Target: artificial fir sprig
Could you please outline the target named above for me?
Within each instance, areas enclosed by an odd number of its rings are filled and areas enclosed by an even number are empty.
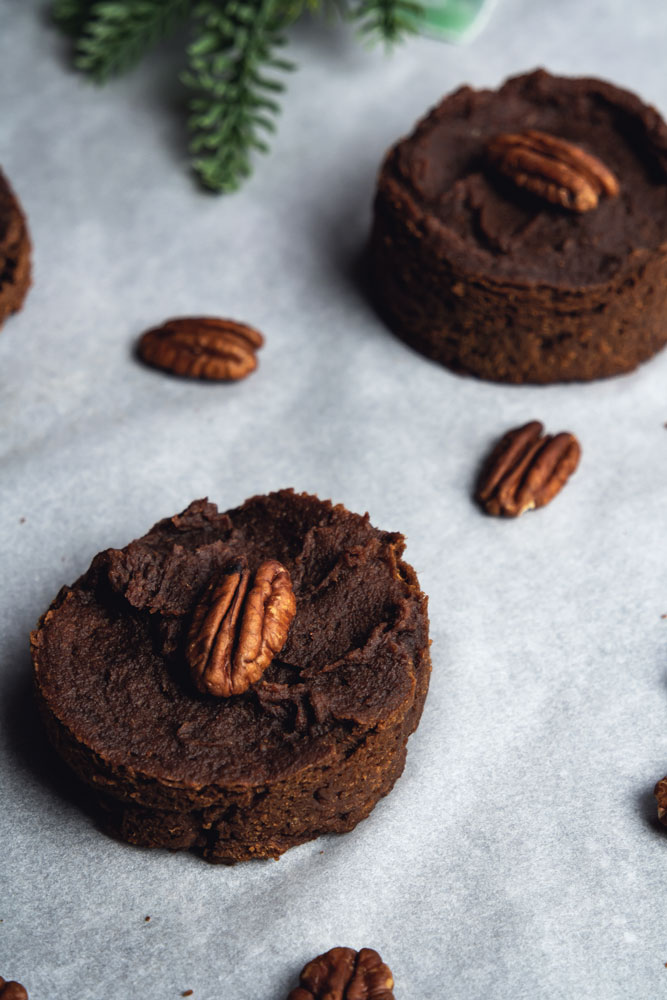
[[[273,119],[280,109],[274,97],[285,88],[275,74],[293,69],[291,63],[277,57],[276,53],[286,42],[280,31],[294,18],[292,12],[277,0],[237,0],[222,7],[211,0],[198,3],[194,11],[195,23],[200,29],[188,49],[189,68],[181,79],[196,94],[191,101],[190,128],[194,136],[190,147],[195,156],[193,164],[203,183],[212,190],[227,192],[235,190],[251,171],[252,150],[267,151],[267,144],[262,136],[276,129]]]
[[[134,0],[130,3],[124,1],[103,0],[92,5],[89,16],[80,32],[76,48],[75,64],[77,68],[87,73],[98,83],[104,83],[113,75],[123,72],[138,62],[146,51],[163,38],[170,34],[178,23],[184,21],[190,10],[190,0]]]
[[[400,41],[407,35],[417,30],[418,19],[422,9],[418,3],[411,0],[361,0],[351,11],[351,15],[360,25],[361,30],[365,35],[392,45]]]
[[[285,30],[307,9],[335,7],[360,25],[362,34],[393,44],[413,30],[420,7],[417,0],[352,0],[349,5],[343,0],[157,0],[53,0],[53,15],[58,24],[74,38],[74,65],[99,83],[133,66],[149,48],[188,20],[192,37],[187,48],[187,69],[180,77],[191,92],[189,125],[192,135],[193,166],[203,184],[209,189],[226,192],[235,190],[251,171],[253,152],[267,150],[266,135],[275,129],[275,118],[280,108],[276,97],[285,89],[281,77],[293,64],[278,55],[285,43]]]
[[[76,37],[83,28],[96,0],[54,0],[52,14],[54,21],[67,33]]]

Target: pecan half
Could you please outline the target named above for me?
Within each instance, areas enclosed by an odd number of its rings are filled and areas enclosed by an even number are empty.
[[[506,433],[492,451],[483,468],[477,484],[476,498],[490,515],[516,517],[529,510],[546,505],[554,498],[577,467],[581,451],[578,440],[569,432],[542,436],[543,426],[539,421],[533,421]]]
[[[7,981],[0,976],[0,1000],[28,1000],[28,994],[24,987],[19,983],[15,981]]]
[[[223,697],[242,693],[258,680],[286,642],[289,629],[296,612],[296,602],[288,570],[280,562],[269,560],[260,565],[250,588],[250,572],[238,564],[211,583],[194,613],[188,637],[186,655],[196,686],[201,692]]]
[[[300,975],[300,985],[289,993],[287,1000],[394,1000],[392,973],[375,950],[365,948],[357,952],[352,948],[334,948],[314,959],[305,966]]]
[[[138,345],[138,353],[142,360],[154,367],[180,375],[210,380],[238,380],[250,374],[257,366],[256,351],[265,343],[262,335],[252,327],[231,320],[206,317],[183,317],[169,320],[143,334]]]
[[[549,201],[571,210],[582,213],[596,208],[601,194],[613,197],[619,193],[619,184],[613,173],[596,157],[572,142],[537,130],[528,130],[522,133],[498,135],[487,143],[486,154],[492,165],[516,184]]]
[[[657,783],[655,787],[654,792],[657,802],[657,812],[659,821],[667,826],[667,775]]]

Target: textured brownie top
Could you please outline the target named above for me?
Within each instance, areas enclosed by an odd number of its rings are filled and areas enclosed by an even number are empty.
[[[477,269],[501,280],[534,281],[569,287],[605,282],[627,264],[629,255],[637,249],[652,249],[667,244],[667,127],[657,112],[630,93],[599,80],[556,77],[540,70],[508,80],[499,91],[477,91],[465,86],[447,98],[417,125],[415,132],[392,149],[381,174],[380,188],[398,195],[409,220],[427,232],[428,238],[463,270]],[[619,179],[620,196],[602,199],[596,209],[580,214],[552,205],[502,179],[485,164],[484,144],[497,134],[535,129],[572,141],[599,158]]]
[[[340,737],[384,724],[411,706],[421,654],[428,648],[426,606],[413,570],[399,559],[405,545],[402,535],[378,531],[367,519],[314,497],[289,490],[253,498],[226,514],[204,500],[195,501],[181,514],[158,523],[148,534],[121,550],[111,549],[96,555],[88,572],[71,587],[62,589],[32,640],[38,693],[43,704],[79,744],[93,750],[101,765],[178,786],[257,784],[322,759]],[[196,600],[216,572],[243,556],[252,572],[266,559],[277,559],[289,569],[298,607],[285,647],[254,686],[242,695],[218,698],[196,692],[184,658],[184,645]]]

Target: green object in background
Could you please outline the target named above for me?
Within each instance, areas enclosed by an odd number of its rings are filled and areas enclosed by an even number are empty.
[[[417,32],[450,41],[462,41],[481,26],[493,0],[445,0],[423,3],[418,0],[52,0],[53,19],[72,39],[73,66],[99,84],[132,68],[148,51],[164,39],[180,31],[184,44],[183,64],[174,68],[189,96],[187,128],[190,134],[191,164],[203,186],[214,192],[233,192],[252,172],[256,153],[268,151],[267,139],[275,129],[286,78],[294,66],[283,54],[288,29],[302,14],[335,11],[354,24],[362,39],[381,41],[390,47]]]
[[[481,29],[488,17],[492,4],[492,0],[444,0],[439,4],[423,3],[421,13],[416,16],[416,28],[420,33],[454,42],[467,40]]]

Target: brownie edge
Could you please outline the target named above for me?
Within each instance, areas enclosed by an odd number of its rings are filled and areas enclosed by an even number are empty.
[[[25,216],[17,198],[3,174],[0,171],[0,326],[11,314],[21,309],[31,283],[31,243]]]
[[[290,847],[326,833],[350,831],[392,787],[403,770],[408,736],[417,727],[427,692],[430,669],[427,604],[412,568],[402,560],[404,536],[375,529],[368,519],[309,495],[286,490],[254,498],[225,514],[206,501],[196,501],[180,514],[159,522],[146,535],[122,549],[100,552],[80,580],[61,590],[31,637],[37,703],[50,740],[69,767],[93,790],[96,812],[106,830],[131,844],[197,850],[209,861],[226,863],[279,855]],[[266,559],[278,559],[290,572],[297,610],[285,645],[259,680],[244,694],[220,698],[200,694],[193,685],[184,659],[184,644],[195,607],[207,584],[226,566],[243,558],[251,571]]]

